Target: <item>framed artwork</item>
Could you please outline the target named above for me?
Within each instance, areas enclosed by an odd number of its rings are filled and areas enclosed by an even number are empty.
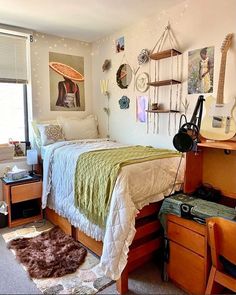
[[[213,93],[213,84],[214,62],[214,47],[206,47],[188,52],[188,94],[205,93]]]
[[[116,53],[118,53],[125,50],[124,37],[123,35],[121,38],[120,36],[120,38],[116,40],[115,45],[116,43]]]
[[[136,79],[135,84],[137,91],[142,92],[146,92],[149,88],[149,84],[148,86],[149,80],[149,74],[145,72],[143,72],[138,75]]]
[[[144,124],[147,120],[147,114],[146,110],[148,109],[148,96],[141,95],[143,96],[137,96],[136,101],[136,120],[139,122],[143,122]]]
[[[79,56],[75,56],[57,53],[53,52],[49,52],[50,90],[50,107],[51,111],[85,111],[85,102],[84,79],[84,58]]]

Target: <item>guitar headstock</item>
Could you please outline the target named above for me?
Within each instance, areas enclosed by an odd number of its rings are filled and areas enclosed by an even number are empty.
[[[233,35],[234,34],[230,33],[228,34],[227,34],[223,42],[221,47],[221,51],[222,53],[226,53],[231,45],[232,41]]]

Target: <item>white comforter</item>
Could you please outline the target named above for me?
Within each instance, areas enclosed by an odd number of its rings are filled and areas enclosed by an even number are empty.
[[[102,139],[95,140],[61,142],[50,145],[46,150],[44,156],[44,167],[43,188],[42,205],[44,209],[47,206],[53,209],[60,215],[66,218],[76,227],[94,239],[103,241],[103,252],[100,261],[100,266],[106,275],[112,279],[117,280],[125,266],[127,261],[129,247],[135,234],[135,218],[140,209],[151,202],[159,201],[171,192],[180,158],[179,157],[167,158],[134,164],[123,167],[117,179],[111,199],[110,212],[108,216],[105,231],[93,224],[83,215],[79,211],[74,205],[74,174],[77,160],[80,154],[87,151],[98,149],[111,148],[125,146],[120,144]],[[181,165],[176,184],[178,189],[183,180],[183,170],[184,165]]]

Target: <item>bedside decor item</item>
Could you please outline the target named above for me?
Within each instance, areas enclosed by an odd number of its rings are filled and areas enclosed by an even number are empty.
[[[119,101],[120,109],[128,109],[129,107],[130,99],[126,96],[122,96],[120,100]]]
[[[122,63],[117,71],[116,76],[117,85],[122,89],[127,89],[130,83],[131,83],[132,77],[132,70],[129,64],[125,63],[123,65]]]
[[[140,65],[144,64],[148,62],[150,58],[149,55],[150,51],[147,49],[142,49],[139,55],[138,56],[138,64]]]
[[[111,66],[111,60],[110,59],[106,59],[103,64],[102,67],[103,72],[104,72],[109,70]]]
[[[137,90],[141,92],[146,92],[149,88],[149,74],[145,72],[141,73],[137,76],[135,84]]]
[[[28,165],[32,165],[32,169],[30,173],[32,176],[34,173],[34,169],[33,169],[34,167],[33,166],[37,164],[38,164],[38,154],[36,149],[30,149],[32,150],[27,150],[27,163]]]

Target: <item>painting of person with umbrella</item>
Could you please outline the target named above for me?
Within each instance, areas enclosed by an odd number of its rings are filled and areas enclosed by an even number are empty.
[[[56,103],[56,106],[67,108],[71,108],[80,107],[81,105],[80,96],[80,92],[79,85],[75,82],[83,82],[84,80],[84,76],[76,70],[73,68],[65,64],[57,62],[49,62],[49,67],[57,73],[61,75],[62,76],[64,80],[58,82],[58,95]]]

